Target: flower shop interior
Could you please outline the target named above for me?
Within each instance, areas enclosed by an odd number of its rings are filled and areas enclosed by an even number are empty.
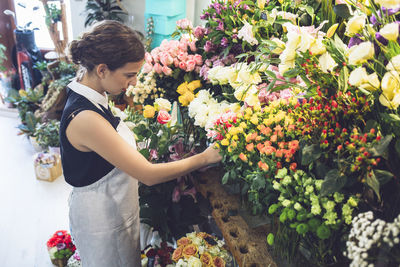
[[[133,29],[146,49],[143,63],[137,75],[137,82],[118,95],[106,95],[113,117],[118,117],[135,137],[137,149],[149,162],[156,164],[180,160],[202,152],[211,145],[220,151],[221,161],[165,183],[149,186],[139,183],[140,233],[141,266],[182,267],[220,266],[235,267],[300,266],[400,266],[400,21],[400,0],[68,0],[1,0],[0,8],[0,156],[2,171],[0,178],[0,249],[1,267],[85,266],[70,231],[68,202],[72,188],[64,179],[60,151],[60,120],[67,98],[67,85],[79,74],[80,68],[72,62],[68,50],[69,43],[102,20],[116,20]]]

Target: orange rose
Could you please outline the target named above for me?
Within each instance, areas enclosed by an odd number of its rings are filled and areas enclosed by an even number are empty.
[[[183,248],[183,252],[182,252],[184,257],[187,259],[191,257],[192,256],[196,256],[197,252],[198,252],[198,248],[193,244],[190,244],[188,245]]]
[[[213,261],[212,256],[208,253],[206,252],[200,256],[200,260],[202,263],[204,267],[204,265],[209,266],[213,266]]]
[[[181,258],[182,258],[183,247],[181,246],[180,246],[176,249],[175,250],[172,255],[172,260],[176,262]]]
[[[203,232],[200,232],[196,233],[196,236],[202,238],[203,239],[209,236],[207,233]]]
[[[225,267],[225,261],[220,257],[216,256],[215,258],[214,256],[213,262],[215,266],[216,267]]]
[[[183,247],[187,245],[192,243],[192,242],[189,238],[185,237],[183,237],[177,241],[177,245],[179,246],[183,246]]]

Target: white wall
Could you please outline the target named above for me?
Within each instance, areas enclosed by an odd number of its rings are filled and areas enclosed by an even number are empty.
[[[85,31],[84,23],[86,15],[84,13],[85,6],[86,4],[86,0],[69,0],[70,9],[69,16],[70,21],[72,26],[72,37],[70,40],[74,39],[79,36],[81,32]],[[144,20],[145,6],[145,1],[141,0],[124,0],[120,2],[126,9],[134,18],[134,28],[144,33],[145,24]],[[204,9],[211,3],[211,0],[187,0],[187,18],[193,22],[193,25],[198,25],[202,23],[199,17]]]

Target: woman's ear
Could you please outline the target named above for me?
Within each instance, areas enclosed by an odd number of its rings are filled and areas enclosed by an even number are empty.
[[[107,65],[102,63],[102,64],[97,65],[96,70],[96,74],[102,79],[104,79],[106,75],[107,71],[109,71],[109,70],[107,66]]]

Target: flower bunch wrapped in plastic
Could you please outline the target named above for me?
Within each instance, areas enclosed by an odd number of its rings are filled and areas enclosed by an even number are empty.
[[[172,255],[172,259],[176,264],[177,267],[202,266],[208,266],[223,267],[232,260],[227,251],[224,248],[224,242],[209,234],[202,232],[198,233],[194,232],[188,234],[177,241],[177,247]]]
[[[72,241],[71,236],[68,232],[64,230],[60,230],[55,232],[51,238],[47,241],[47,246],[50,257],[52,260],[61,259],[66,259],[68,260],[74,253],[76,249],[76,248]]]
[[[344,253],[348,258],[352,260],[350,266],[354,267],[358,266],[362,267],[382,265],[389,266],[398,266],[400,263],[400,215],[395,218],[393,222],[387,222],[383,220],[374,218],[374,214],[370,211],[369,212],[361,213],[353,219],[352,228],[348,237],[347,246],[347,252]]]

